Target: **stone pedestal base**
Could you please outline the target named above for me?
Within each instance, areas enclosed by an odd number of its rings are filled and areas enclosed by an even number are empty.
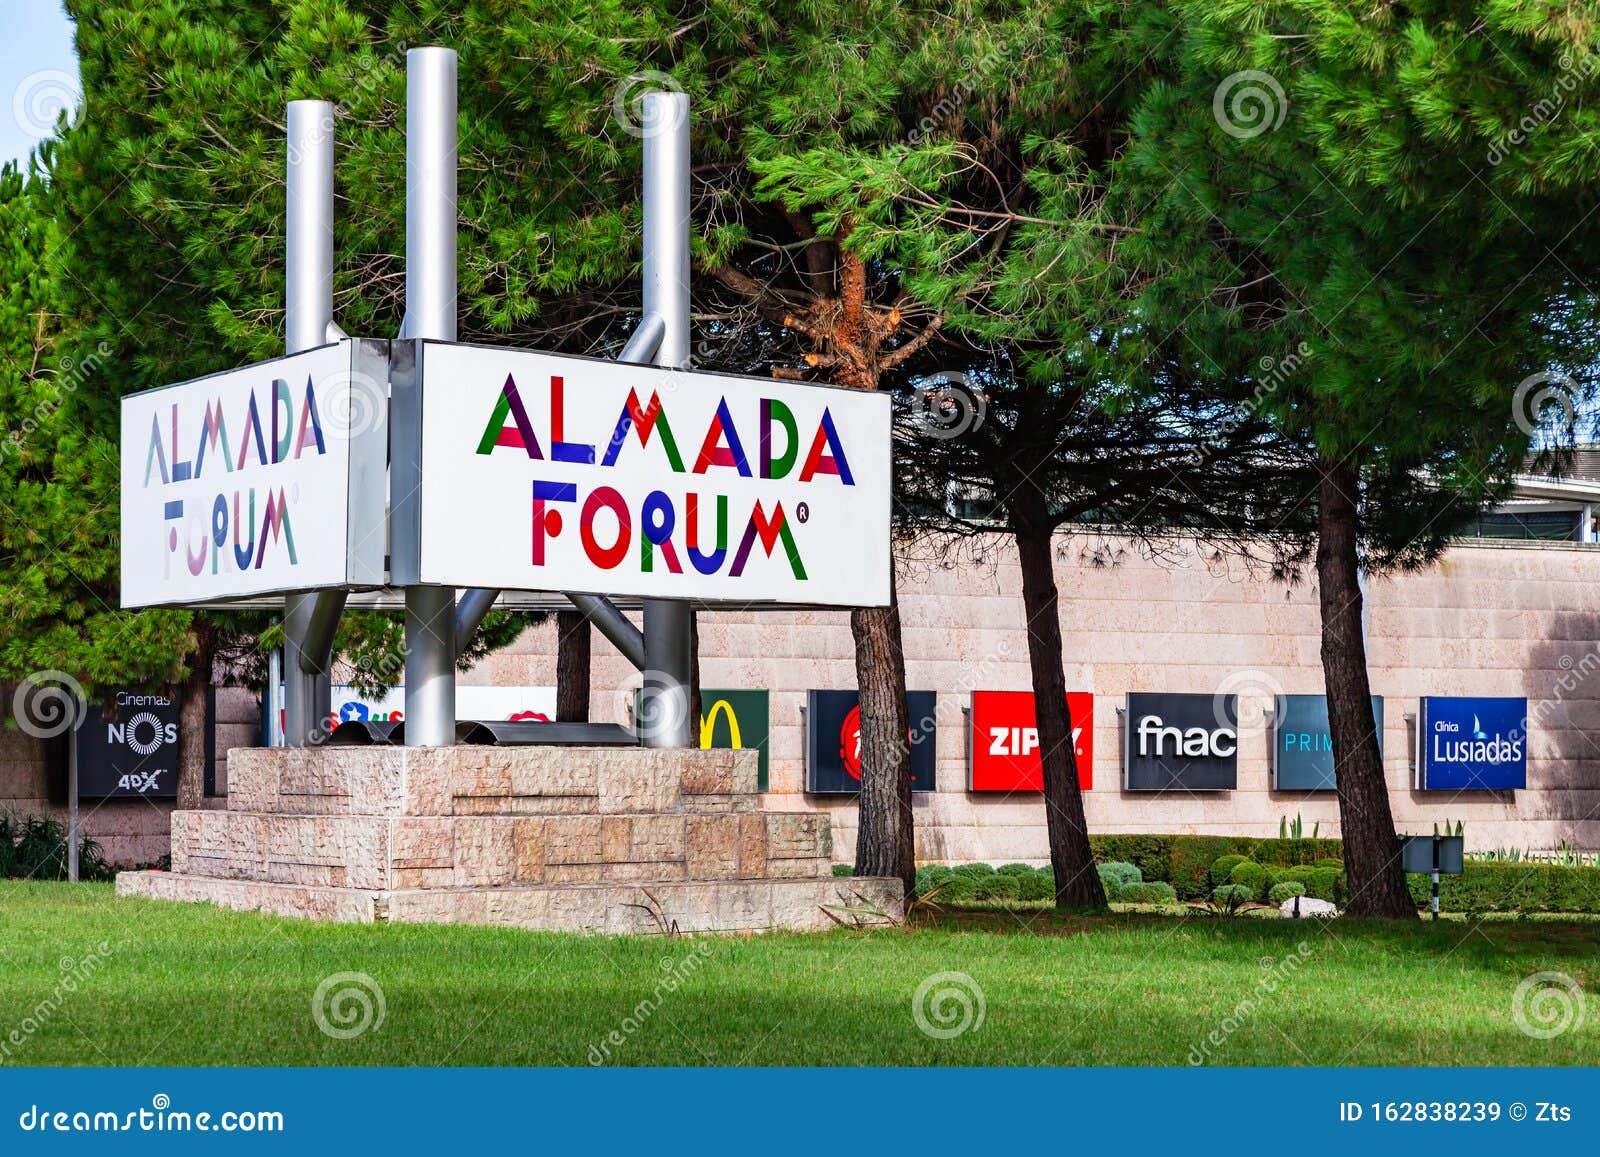
[[[291,916],[358,922],[389,920],[510,925],[534,929],[617,933],[736,932],[898,922],[903,890],[895,879],[832,878],[828,817],[819,814],[760,811],[754,751],[459,746],[451,748],[344,747],[307,749],[237,749],[230,753],[228,810],[173,813],[172,871],[119,874],[118,894],[206,902]]]

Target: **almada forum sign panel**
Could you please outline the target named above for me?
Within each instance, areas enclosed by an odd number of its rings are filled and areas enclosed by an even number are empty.
[[[742,602],[770,601],[851,606],[887,604],[889,596],[890,401],[886,394],[449,343],[420,342],[417,371],[420,416],[419,549],[414,580],[424,584],[581,592]],[[399,427],[404,396],[397,370],[394,419]]]
[[[375,342],[345,341],[262,364],[126,396],[121,403],[121,587],[123,607],[194,603],[281,591],[382,584],[387,433],[382,361],[368,365]]]

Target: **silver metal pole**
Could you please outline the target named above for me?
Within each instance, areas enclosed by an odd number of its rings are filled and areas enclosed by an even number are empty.
[[[79,769],[76,719],[68,734],[69,738],[68,749],[68,831],[67,870],[69,882],[78,882],[80,874],[79,851],[80,840],[79,795]]]
[[[408,337],[452,341],[457,338],[457,54],[453,50],[431,46],[407,52],[407,175],[406,304]],[[407,746],[448,746],[454,743],[456,630],[454,589],[418,586],[405,588],[405,739]]]
[[[657,315],[664,325],[653,362],[660,367],[687,368],[690,360],[689,217],[690,134],[688,95],[674,92],[652,92],[644,95],[643,122],[648,128],[643,141],[643,308],[645,316]],[[649,721],[643,740],[650,747],[684,748],[694,746],[694,721],[689,717],[692,662],[693,612],[687,603],[673,600],[645,600],[643,611],[646,677],[641,692],[641,719]]]
[[[500,593],[499,589],[475,588],[466,591],[458,602],[455,614],[455,647],[458,655],[466,650],[473,636],[489,613]]]
[[[286,238],[286,352],[291,354],[324,345],[332,319],[334,211],[333,103],[325,101],[304,100],[289,102],[287,118]],[[284,626],[284,672],[285,744],[300,747],[319,738],[332,705],[325,657],[305,648],[305,640],[313,619],[318,616],[319,594],[292,594],[285,597]],[[335,623],[342,597],[333,613]]]
[[[643,634],[614,604],[602,596],[575,593],[566,596],[617,650],[637,668],[642,669],[646,667],[646,647]]]
[[[279,713],[282,708],[280,701],[283,669],[281,649],[275,648],[269,653],[267,687],[264,696],[266,710],[264,742],[264,747],[284,747],[284,735],[279,723]]]

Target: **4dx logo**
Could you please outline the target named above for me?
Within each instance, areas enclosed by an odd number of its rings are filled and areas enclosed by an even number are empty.
[[[158,787],[158,778],[161,773],[160,769],[147,772],[136,772],[123,775],[119,778],[117,786],[119,790],[129,790],[142,793],[154,790]]]

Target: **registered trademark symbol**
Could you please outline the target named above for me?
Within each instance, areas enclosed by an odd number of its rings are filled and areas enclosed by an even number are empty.
[[[809,515],[809,507],[807,503],[802,501],[798,505],[796,509],[796,518],[798,522],[803,523],[807,522]]]

